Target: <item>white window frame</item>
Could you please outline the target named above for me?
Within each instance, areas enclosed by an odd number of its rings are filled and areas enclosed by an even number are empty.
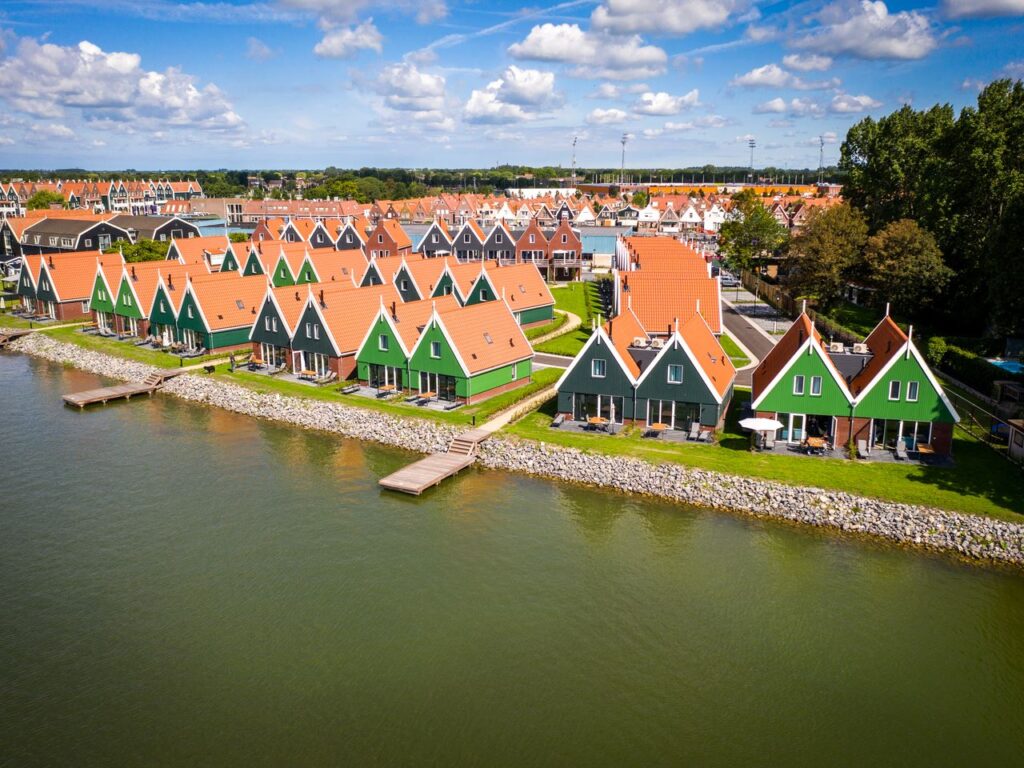
[[[811,379],[810,395],[814,397],[821,397],[822,394],[823,380],[821,376],[812,376]]]
[[[594,358],[591,362],[591,378],[606,378],[607,370],[607,360],[603,358]],[[598,373],[598,371],[599,366],[602,372]]]
[[[430,341],[430,357],[433,359],[441,359],[441,346],[440,341]]]
[[[893,380],[889,382],[888,395],[888,400],[894,402],[900,400],[901,392],[902,389],[900,380]],[[894,385],[895,387],[895,396],[893,396]]]
[[[389,351],[389,338],[387,334],[381,333],[378,338],[378,349],[381,351]]]
[[[806,389],[806,378],[803,374],[798,374],[793,377],[792,395],[797,396],[804,396]]]
[[[907,402],[918,402],[920,387],[920,382],[915,380],[907,381]]]
[[[683,383],[684,373],[684,366],[680,364],[669,364],[667,367],[667,383],[675,385],[680,385]],[[674,380],[672,375],[673,371],[678,371],[678,380]]]

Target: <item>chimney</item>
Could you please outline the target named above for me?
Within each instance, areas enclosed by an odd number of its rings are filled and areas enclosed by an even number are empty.
[[[168,290],[174,290],[173,280],[173,276],[174,275],[170,274],[168,276],[168,280],[167,284]]]
[[[132,281],[137,281],[136,269],[134,263],[131,270]]]
[[[397,311],[396,302],[392,300],[391,305],[391,315],[393,319],[397,321]]]
[[[52,254],[51,254],[48,259],[49,264],[49,268],[52,269],[54,268],[54,263],[52,258]]]
[[[321,288],[319,292],[319,302],[321,307],[325,307],[324,294],[324,292],[322,288]]]

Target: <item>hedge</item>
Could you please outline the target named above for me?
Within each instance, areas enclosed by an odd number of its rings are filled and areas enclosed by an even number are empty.
[[[941,362],[941,367],[944,372],[984,394],[993,395],[995,382],[1008,380],[1024,383],[1024,375],[1011,373],[992,364],[984,358],[960,347],[949,345],[946,349]]]

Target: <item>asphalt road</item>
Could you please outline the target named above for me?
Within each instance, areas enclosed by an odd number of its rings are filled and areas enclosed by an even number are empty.
[[[564,356],[541,353],[535,353],[534,358],[534,362],[545,366],[566,369],[574,358]]]
[[[723,316],[726,329],[753,354],[762,361],[774,346],[773,342],[750,321],[739,313],[731,306],[723,303]],[[739,386],[750,387],[752,382],[752,375],[754,368],[738,372],[735,384]]]

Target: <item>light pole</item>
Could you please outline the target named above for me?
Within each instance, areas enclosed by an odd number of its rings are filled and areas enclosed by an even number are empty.
[[[620,185],[624,182],[624,166],[626,145],[629,137],[627,133],[624,133],[622,136],[620,141],[622,146],[621,162],[620,173]]]
[[[750,150],[750,169],[749,174],[752,185],[754,181],[753,173],[754,167],[754,150],[756,146],[756,141],[753,137],[748,140],[748,146]]]

